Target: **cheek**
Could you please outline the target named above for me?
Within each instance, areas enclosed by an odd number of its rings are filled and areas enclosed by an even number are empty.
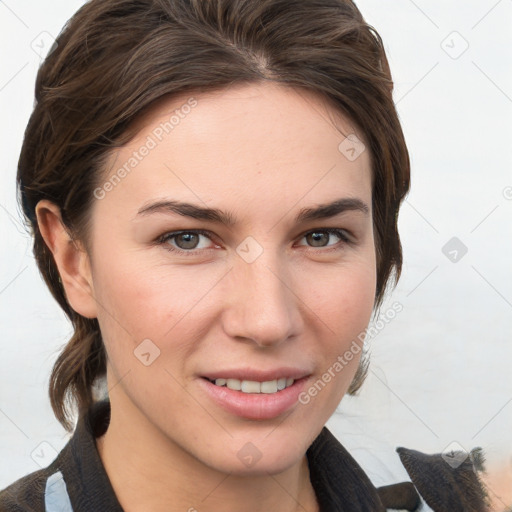
[[[308,280],[304,289],[305,296],[312,309],[325,323],[335,333],[341,334],[343,339],[355,329],[365,329],[369,321],[373,308],[375,296],[376,276],[375,266],[369,261],[362,261],[336,269],[330,269],[324,273],[316,273]]]
[[[190,326],[190,318],[195,317],[211,299],[210,294],[223,272],[221,268],[211,268],[206,272],[198,267],[191,265],[174,266],[154,261],[140,253],[117,253],[116,266],[105,262],[98,265],[94,275],[96,297],[101,306],[98,317],[105,340],[130,340],[135,346],[147,337],[160,345],[162,340],[176,338],[173,347],[185,340],[183,330]]]
[[[323,354],[322,375],[322,381],[331,383],[333,393],[330,399],[336,405],[345,393],[357,370],[362,353],[362,348],[367,327],[372,315],[375,297],[376,273],[370,259],[332,274],[330,280],[311,280],[309,290],[314,290],[312,308],[324,326],[323,335],[316,338],[324,340],[322,347]]]
[[[173,269],[145,265],[143,258],[134,257],[132,261],[119,259],[115,268],[109,269],[106,265],[99,269],[96,277],[101,283],[98,292],[98,299],[105,306],[97,317],[108,356],[113,382],[123,380],[123,388],[132,390],[136,389],[134,396],[165,396],[169,395],[169,385],[177,396],[181,396],[175,382],[165,370],[171,371],[175,374],[174,369],[185,366],[189,355],[194,349],[199,334],[191,329],[188,315],[203,294],[200,286],[190,288],[190,279]]]

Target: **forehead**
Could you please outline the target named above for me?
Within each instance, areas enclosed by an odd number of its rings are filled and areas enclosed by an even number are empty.
[[[290,206],[293,201],[324,201],[339,196],[340,192],[368,200],[371,195],[370,155],[366,148],[363,135],[353,123],[336,109],[324,98],[312,92],[271,83],[241,84],[212,92],[188,93],[162,99],[153,105],[131,127],[138,133],[128,144],[112,153],[103,182],[123,170],[121,180],[108,192],[108,201],[121,200],[132,209],[151,198],[170,196],[176,193],[205,202],[239,199],[241,205],[263,194],[276,206]],[[359,140],[356,150],[347,155],[346,148]]]
[[[270,111],[293,118],[293,112],[298,108],[303,112],[305,108],[311,114],[324,118],[326,124],[325,128],[336,130],[343,133],[355,133],[363,141],[364,135],[356,124],[335,104],[334,100],[325,95],[308,89],[277,82],[262,81],[234,84],[228,87],[209,90],[193,90],[171,95],[164,95],[142,111],[135,119],[131,127],[133,133],[139,133],[148,128],[153,124],[170,120],[172,114],[177,114],[182,121],[191,111],[198,112],[194,105],[189,110],[186,105],[194,103],[201,106],[202,123],[204,124],[207,113],[219,116],[221,111],[225,119],[234,118],[256,112],[264,113]],[[296,117],[301,117],[298,111]],[[269,120],[273,119],[272,115]]]

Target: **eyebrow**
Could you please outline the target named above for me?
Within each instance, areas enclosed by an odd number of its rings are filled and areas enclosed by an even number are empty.
[[[184,216],[200,220],[220,223],[229,226],[236,224],[236,219],[231,213],[218,209],[206,208],[190,203],[173,200],[162,200],[145,205],[138,210],[137,216],[147,216],[154,213],[174,213]],[[369,207],[361,200],[357,198],[341,198],[329,203],[322,204],[314,207],[301,209],[294,220],[297,223],[330,218],[342,213],[350,211],[354,211],[361,212],[366,215],[369,213]]]

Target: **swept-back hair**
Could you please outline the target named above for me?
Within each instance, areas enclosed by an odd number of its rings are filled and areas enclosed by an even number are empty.
[[[127,142],[135,135],[130,129],[135,119],[146,111],[151,104],[165,96],[227,88],[231,85],[269,80],[299,89],[316,92],[358,126],[365,138],[372,162],[372,202],[377,264],[376,309],[381,304],[388,282],[393,275],[395,284],[401,272],[402,254],[397,225],[398,208],[409,188],[409,155],[392,97],[393,84],[381,37],[368,23],[351,0],[90,0],[70,19],[56,40],[56,45],[40,67],[35,86],[36,104],[27,127],[19,161],[17,180],[22,208],[34,237],[34,254],[41,273],[51,292],[72,322],[74,333],[55,363],[50,379],[49,391],[51,404],[57,419],[67,430],[71,430],[68,402],[77,406],[79,414],[94,401],[93,384],[106,373],[106,356],[97,319],[84,318],[68,305],[55,261],[40,233],[34,209],[40,200],[47,199],[59,206],[65,227],[87,247],[93,192],[100,182],[109,152]],[[366,373],[364,359],[348,391],[352,394],[359,389]]]

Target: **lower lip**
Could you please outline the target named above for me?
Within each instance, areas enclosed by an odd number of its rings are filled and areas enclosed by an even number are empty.
[[[250,394],[215,385],[205,378],[199,378],[200,384],[213,401],[229,413],[245,418],[255,420],[266,420],[275,418],[286,412],[294,406],[298,401],[298,396],[304,388],[307,378],[303,378],[296,381],[289,387],[275,393],[270,394],[262,393],[256,393]]]

